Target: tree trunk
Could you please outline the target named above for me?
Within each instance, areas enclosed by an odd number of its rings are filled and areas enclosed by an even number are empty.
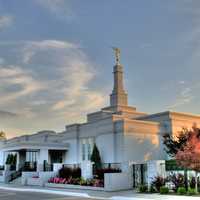
[[[187,191],[188,189],[188,175],[187,171],[189,170],[185,169],[184,170],[184,184]]]
[[[198,181],[197,177],[198,173],[199,172],[195,171],[195,189],[197,194],[198,192]]]

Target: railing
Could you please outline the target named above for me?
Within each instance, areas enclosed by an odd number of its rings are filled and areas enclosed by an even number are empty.
[[[19,177],[21,177],[22,173],[21,168],[19,171],[13,172],[10,176],[9,182],[10,182],[18,178]]]
[[[104,168],[108,168],[121,169],[121,163],[102,163],[101,167]]]
[[[23,168],[22,166],[22,171],[26,171],[24,172],[29,171],[37,171],[37,162],[25,162]]]
[[[81,166],[81,164],[63,164],[63,168],[80,168]]]
[[[44,167],[43,165],[44,169],[42,169],[46,172],[53,171],[53,164],[44,163]]]

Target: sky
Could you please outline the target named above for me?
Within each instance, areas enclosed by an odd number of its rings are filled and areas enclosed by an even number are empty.
[[[200,114],[200,32],[200,0],[167,0],[163,1],[157,0],[104,0],[98,1],[86,0],[0,0],[0,130],[6,131],[7,137],[12,137],[44,130],[62,131],[67,124],[86,121],[86,114],[92,112],[109,105],[109,98],[113,85],[113,77],[112,72],[115,61],[111,46],[115,46],[121,48],[121,62],[124,67],[125,88],[128,92],[130,105],[137,107],[138,111],[150,113],[162,112],[168,110]]]

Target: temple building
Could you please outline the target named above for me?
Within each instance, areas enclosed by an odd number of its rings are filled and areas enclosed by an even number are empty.
[[[53,131],[44,131],[31,135],[26,135],[6,140],[1,143],[0,150],[1,150],[0,165],[5,164],[7,155],[11,152],[17,153],[17,170],[29,163],[37,171],[43,171],[45,162],[49,164],[60,163],[72,165],[80,165],[82,162],[90,160],[91,155],[94,144],[96,144],[100,152],[102,161],[105,165],[109,163],[118,166],[124,171],[130,174],[133,179],[132,185],[137,185],[141,181],[145,182],[149,178],[145,178],[148,170],[145,165],[152,161],[162,161],[168,159],[162,144],[162,138],[163,134],[168,133],[175,135],[184,127],[191,128],[194,124],[200,125],[200,116],[190,114],[166,111],[161,113],[149,114],[141,112],[128,104],[128,92],[124,89],[123,75],[124,70],[119,59],[119,49],[115,49],[116,55],[116,63],[113,69],[114,81],[112,93],[110,95],[110,105],[101,109],[101,110],[87,115],[87,121],[84,123],[71,124],[66,126],[64,132],[57,133]]]

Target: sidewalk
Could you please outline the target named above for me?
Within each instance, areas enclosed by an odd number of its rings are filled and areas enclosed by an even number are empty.
[[[200,200],[200,197],[182,196],[169,195],[149,194],[139,194],[135,192],[132,190],[125,191],[113,192],[93,191],[87,190],[82,191],[84,190],[54,189],[42,187],[32,186],[24,186],[9,184],[0,184],[0,189],[3,190],[13,191],[30,192],[44,193],[51,194],[63,195],[68,196],[81,197],[97,199],[101,199],[120,200],[146,200],[150,199],[155,200],[172,200],[170,199],[177,200],[192,200],[190,199],[196,200]]]

